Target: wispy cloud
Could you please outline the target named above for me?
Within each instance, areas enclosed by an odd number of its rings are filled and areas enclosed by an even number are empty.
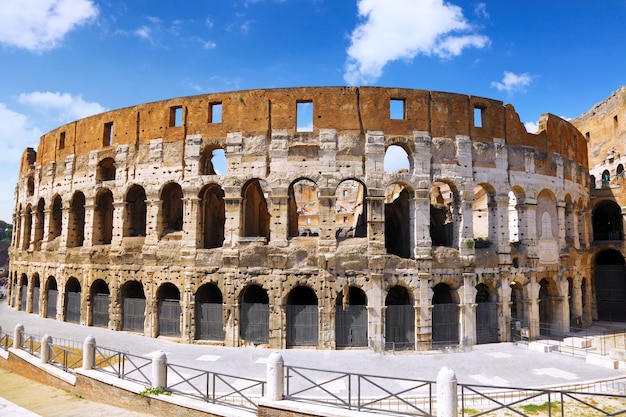
[[[500,91],[504,91],[509,94],[520,91],[524,92],[526,88],[532,83],[533,77],[528,73],[516,74],[512,72],[505,71],[502,81],[493,81],[490,85]]]
[[[19,95],[18,102],[29,106],[42,113],[56,122],[65,123],[103,112],[107,110],[106,108],[97,103],[85,101],[81,96],[74,96],[68,93],[50,92],[33,92],[31,93],[23,93]]]
[[[52,49],[58,46],[68,32],[90,21],[98,15],[98,9],[92,0],[1,0],[0,5],[0,43],[36,52],[40,52]]]
[[[358,0],[358,13],[362,21],[351,34],[351,43],[347,51],[348,56],[345,67],[344,80],[352,85],[372,83],[380,77],[386,64],[399,59],[412,59],[418,55],[435,56],[445,59],[460,55],[465,48],[483,48],[489,44],[489,38],[478,33],[477,29],[466,20],[460,7],[441,0]]]

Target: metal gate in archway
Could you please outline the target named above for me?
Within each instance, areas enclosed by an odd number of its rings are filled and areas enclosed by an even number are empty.
[[[319,310],[317,305],[287,305],[286,311],[287,319],[287,346],[317,346],[319,338],[318,323],[318,312]]]
[[[385,348],[393,350],[411,348],[415,346],[415,309],[413,305],[403,304],[386,305],[385,316]]]
[[[339,304],[336,313],[336,330],[335,334],[337,347],[367,347],[367,309],[365,305],[350,305],[344,310]]]
[[[603,320],[622,321],[626,319],[626,279],[625,275],[626,271],[624,265],[598,264],[595,267],[596,294],[597,298],[598,319]]]
[[[99,327],[107,327],[109,320],[109,312],[110,296],[107,294],[94,294],[92,301],[92,325]]]
[[[144,331],[144,321],[146,300],[142,298],[123,298],[123,330],[132,331]]]
[[[476,304],[476,343],[479,344],[494,343],[499,341],[498,336],[498,307],[497,303],[489,302],[481,302]]]
[[[440,347],[458,345],[459,341],[458,312],[458,305],[450,302],[445,304],[434,304],[432,310],[432,342],[434,347]]]
[[[26,311],[27,305],[27,298],[28,290],[27,285],[22,285],[21,288],[21,301],[19,310]]]
[[[33,314],[39,314],[39,308],[40,292],[40,288],[38,287],[34,287],[33,290],[33,301],[32,310]]]
[[[256,343],[256,344],[269,342],[269,304],[259,303],[242,303],[240,316],[241,325],[240,334],[243,339],[248,342]]]
[[[223,315],[223,307],[221,303],[198,303],[196,306],[196,338],[202,340],[224,340]]]
[[[57,313],[57,304],[58,290],[53,290],[51,289],[47,291],[47,302],[46,317],[49,318],[54,318],[55,320]]]
[[[66,292],[66,307],[65,305],[66,320],[67,322],[78,323],[80,322],[80,312],[81,292]]]
[[[159,335],[168,336],[180,336],[181,333],[180,328],[180,324],[181,308],[179,300],[165,299],[160,299],[158,302],[158,323]]]

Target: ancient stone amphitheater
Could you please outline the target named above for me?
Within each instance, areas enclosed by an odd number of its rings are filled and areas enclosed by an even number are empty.
[[[16,197],[11,262],[9,302],[18,309],[56,319],[196,343],[285,347],[416,349],[505,341],[518,336],[535,338],[541,333],[564,334],[574,323],[583,326],[591,322],[593,300],[588,256],[590,234],[587,141],[570,123],[552,115],[542,115],[538,134],[528,134],[513,107],[499,101],[467,95],[397,88],[309,87],[240,91],[177,98],[115,110],[66,124],[42,136],[37,151],[27,148],[22,159]]]

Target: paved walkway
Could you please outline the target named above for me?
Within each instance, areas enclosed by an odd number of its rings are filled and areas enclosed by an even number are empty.
[[[455,371],[459,383],[519,387],[559,387],[593,381],[626,377],[626,369],[614,370],[587,364],[584,359],[556,353],[539,353],[511,343],[500,343],[473,346],[471,350],[456,353],[426,352],[377,353],[367,350],[337,350],[289,349],[280,351],[286,365],[425,380],[435,380],[440,369],[445,366]],[[154,339],[130,333],[77,325],[39,317],[9,308],[5,302],[0,302],[0,325],[4,331],[12,331],[18,323],[24,324],[26,334],[42,336],[46,334],[58,338],[82,341],[88,336],[94,336],[98,346],[122,350],[137,355],[151,356],[154,352],[161,350],[167,353],[169,363],[233,375],[264,379],[266,372],[266,359],[276,349],[268,349],[248,347],[240,348],[229,348],[216,346],[180,344],[160,338]]]

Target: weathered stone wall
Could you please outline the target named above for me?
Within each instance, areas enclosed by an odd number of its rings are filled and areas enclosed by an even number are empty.
[[[570,315],[591,317],[591,311],[582,311],[582,302],[568,303],[567,278],[579,289],[587,284],[584,254],[589,246],[588,186],[586,140],[570,123],[551,115],[543,115],[539,134],[527,134],[512,106],[490,99],[456,94],[392,88],[312,87],[306,88],[243,91],[178,98],[111,111],[60,127],[42,136],[37,153],[26,151],[22,162],[15,209],[10,302],[23,310],[55,315],[58,320],[73,320],[68,293],[80,293],[80,323],[93,326],[96,293],[109,294],[108,328],[126,330],[124,304],[129,298],[146,298],[142,332],[153,337],[163,334],[160,310],[167,300],[179,301],[180,332],[175,336],[185,342],[200,341],[236,346],[245,345],[340,347],[344,331],[366,333],[354,347],[431,349],[440,324],[431,311],[434,304],[457,304],[458,316],[448,343],[484,343],[476,312],[476,294],[485,287],[497,310],[495,339],[509,340],[511,320],[523,319],[510,310],[512,281],[523,286],[525,321],[538,334],[540,313],[560,332],[569,328]],[[303,179],[314,186],[316,235],[298,236],[294,185]],[[197,309],[201,301],[222,306],[222,337],[198,337],[202,313]],[[384,158],[391,145],[404,149],[410,169],[385,173]],[[350,195],[363,199],[345,219],[363,218],[362,227],[346,233],[339,210]],[[340,317],[350,304],[364,309],[364,328],[339,328]],[[308,324],[315,337],[295,334],[300,319],[293,306],[307,306],[316,327]],[[312,129],[297,129],[298,103],[312,103]],[[206,166],[214,149],[223,149],[227,173],[218,174]],[[547,285],[556,301],[547,312],[540,312],[539,290]],[[245,316],[249,303],[267,305],[267,321]],[[145,191],[145,213],[137,216],[138,204],[129,197],[131,188]],[[390,114],[391,101],[400,100],[405,110],[399,118]],[[251,324],[267,330],[267,341],[254,340]],[[56,311],[48,312],[49,290],[58,289]],[[115,175],[108,179],[106,159],[114,159]],[[203,292],[207,288],[220,296],[205,298]],[[221,105],[221,120],[215,118],[216,105]],[[345,192],[347,180],[357,188]],[[63,203],[57,211],[53,206],[55,198]],[[551,224],[551,233],[543,233],[543,225]],[[252,287],[264,294],[251,297]],[[397,313],[397,305],[409,307]]]

